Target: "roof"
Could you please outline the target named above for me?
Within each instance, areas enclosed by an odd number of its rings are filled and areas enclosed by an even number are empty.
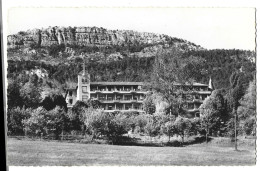
[[[146,83],[142,82],[90,82],[91,85],[143,85]],[[207,84],[197,83],[193,83],[192,86],[203,86],[208,87],[208,86]],[[73,87],[71,88],[64,88],[68,90],[73,90],[77,88],[78,87]],[[177,85],[181,85],[179,84],[174,84]]]
[[[144,83],[142,82],[90,82],[91,85],[144,85]]]

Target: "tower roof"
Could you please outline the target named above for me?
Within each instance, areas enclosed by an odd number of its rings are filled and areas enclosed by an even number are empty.
[[[82,71],[77,74],[79,75],[83,75],[84,72],[86,76],[88,73],[86,70],[85,73],[83,69]]]
[[[212,90],[214,90],[214,88],[211,77],[210,78],[208,87]]]

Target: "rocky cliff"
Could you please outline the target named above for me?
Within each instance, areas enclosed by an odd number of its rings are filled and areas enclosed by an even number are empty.
[[[8,47],[11,48],[29,47],[32,45],[36,45],[44,47],[49,46],[53,44],[57,44],[91,46],[111,46],[115,45],[120,46],[135,46],[146,45],[151,46],[155,45],[172,46],[177,46],[185,50],[196,50],[201,49],[201,47],[190,42],[180,39],[172,37],[166,35],[158,34],[143,32],[130,31],[122,30],[108,30],[103,28],[93,27],[50,27],[45,29],[37,29],[25,31],[21,31],[17,34],[11,35],[8,36]]]

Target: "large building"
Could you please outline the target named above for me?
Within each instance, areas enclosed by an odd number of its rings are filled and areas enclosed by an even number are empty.
[[[86,101],[91,98],[92,99],[96,99],[100,101],[101,105],[100,107],[104,109],[105,112],[126,111],[134,111],[143,112],[143,102],[149,90],[144,89],[144,82],[90,82],[90,75],[85,71],[85,67],[83,67],[83,71],[78,74],[78,83],[77,87],[73,88],[68,88],[66,92],[65,98],[67,103],[68,108],[72,107],[78,100],[82,101]],[[186,95],[186,102],[185,106],[186,110],[194,116],[205,98],[210,95],[213,88],[211,84],[211,79],[209,85],[205,84],[195,83],[188,87],[194,91],[197,92],[196,95]]]

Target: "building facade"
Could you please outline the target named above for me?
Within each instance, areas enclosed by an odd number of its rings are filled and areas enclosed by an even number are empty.
[[[143,112],[143,102],[146,96],[149,91],[144,88],[144,82],[91,82],[89,74],[84,70],[78,74],[78,85],[74,88],[70,88],[66,89],[66,93],[65,97],[67,104],[68,108],[71,108],[78,100],[82,101],[86,101],[89,99],[94,99],[99,100],[101,104],[100,108],[104,109],[105,112],[126,111],[132,111]],[[206,97],[210,95],[212,91],[212,85],[202,84],[198,83],[194,83],[192,86],[188,86],[190,91],[191,90],[197,93],[190,95],[186,95],[185,99],[186,103],[184,105],[186,110],[194,116],[199,110],[200,105],[202,104]]]

